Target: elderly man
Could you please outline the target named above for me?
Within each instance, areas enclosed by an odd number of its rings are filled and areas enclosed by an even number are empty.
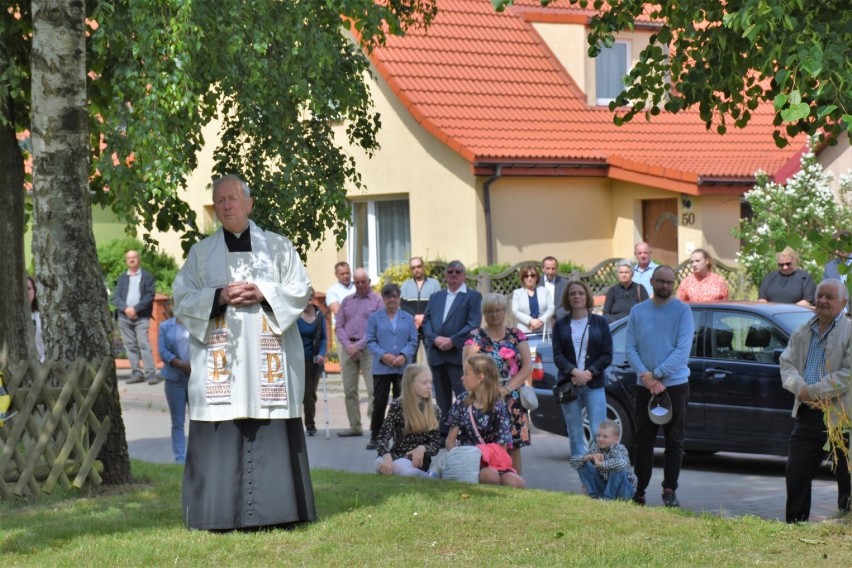
[[[119,276],[113,298],[118,314],[118,323],[131,368],[131,376],[126,383],[140,383],[146,380],[152,385],[158,383],[153,355],[148,336],[155,294],[155,278],[151,273],[141,268],[139,251],[130,250],[125,253],[125,260],[128,270]],[[144,372],[139,369],[140,356],[143,364]]]
[[[852,369],[852,325],[842,312],[848,298],[847,290],[838,279],[825,279],[816,288],[816,316],[794,332],[780,359],[780,371],[784,388],[796,395],[792,413],[795,420],[790,442],[786,473],[787,500],[786,505],[786,522],[791,523],[808,521],[810,512],[812,481],[827,454],[826,447],[827,440],[826,421],[835,421],[843,412],[852,413],[852,391],[850,387],[850,373]],[[841,512],[849,512],[852,487],[846,456],[840,455],[835,470],[838,487],[838,507]]]
[[[665,507],[680,507],[676,492],[682,462],[684,431],[689,393],[689,373],[688,360],[694,333],[694,321],[690,307],[674,297],[675,275],[669,266],[658,266],[651,279],[654,294],[652,300],[639,303],[631,309],[628,318],[626,345],[627,358],[636,373],[638,385],[635,391],[635,407],[634,418],[636,427],[634,458],[637,483],[634,501],[642,506],[646,504],[645,492],[652,474],[655,441],[659,427],[648,415],[648,405],[651,397],[667,393],[670,399],[672,416],[669,422],[663,426],[665,442],[663,491],[662,498]]]
[[[210,236],[193,246],[174,283],[175,314],[190,333],[191,371],[189,383],[190,430],[184,475],[181,515],[189,529],[223,530],[282,525],[313,520],[316,516],[301,414],[304,384],[304,351],[296,322],[308,301],[310,283],[299,256],[288,238],[265,231],[249,220],[253,202],[246,182],[231,174],[213,182],[213,206],[222,227]]]
[[[447,416],[452,402],[453,393],[458,396],[465,391],[461,379],[463,373],[462,362],[462,350],[471,330],[480,325],[482,317],[481,312],[482,295],[477,291],[468,289],[465,283],[466,269],[460,261],[454,260],[447,265],[445,272],[447,288],[436,293],[430,298],[424,317],[423,329],[428,346],[428,361],[432,371],[435,390],[435,398],[443,416]],[[441,428],[441,436],[445,439],[449,427],[443,422]]]
[[[337,312],[335,334],[338,341],[338,351],[341,367],[341,375],[345,397],[345,405],[350,428],[336,433],[341,437],[362,436],[362,430],[358,387],[359,372],[364,376],[368,397],[368,415],[372,416],[374,389],[372,371],[372,353],[367,347],[367,325],[370,315],[384,307],[381,297],[370,289],[371,280],[365,269],[357,268],[354,274],[355,293],[343,299]]]
[[[644,286],[649,296],[653,296],[653,287],[651,283],[651,279],[654,271],[659,265],[651,260],[651,247],[645,242],[639,242],[634,247],[634,252],[637,262],[634,266],[633,282]]]

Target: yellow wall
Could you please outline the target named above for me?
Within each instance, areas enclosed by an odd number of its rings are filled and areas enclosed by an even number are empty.
[[[739,240],[731,236],[731,230],[738,225],[740,209],[740,198],[736,196],[706,196],[696,197],[690,196],[692,207],[686,210],[680,205],[680,215],[682,222],[679,232],[679,253],[681,261],[685,260],[694,249],[703,248],[709,252],[712,257],[730,266],[736,265],[735,256],[739,248]],[[694,225],[688,226],[683,226],[683,214],[694,214]]]
[[[607,178],[503,177],[491,186],[492,219],[495,254],[495,262],[507,262],[512,264],[525,260],[538,260],[551,254],[562,261],[571,261],[589,268],[610,256],[613,229],[611,192]]]
[[[586,37],[587,31],[584,26],[573,24],[534,23],[533,27],[542,38],[561,64],[571,76],[582,90],[587,91],[585,87],[588,55],[587,56],[588,45]],[[592,88],[594,85],[594,79],[592,75]]]
[[[848,138],[845,133],[840,135],[837,146],[829,146],[823,149],[818,156],[819,163],[823,165],[824,169],[834,174],[834,178],[832,186],[837,196],[841,176],[852,174],[852,149]]]

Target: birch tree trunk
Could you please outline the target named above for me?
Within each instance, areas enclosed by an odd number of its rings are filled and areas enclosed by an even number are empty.
[[[4,291],[0,296],[0,369],[11,363],[30,357],[37,358],[33,340],[33,327],[27,299],[25,281],[25,266],[22,236],[24,232],[24,182],[23,159],[16,137],[13,103],[10,96],[0,102],[0,168],[0,200],[3,204],[2,221],[0,225],[0,249],[3,253],[3,267],[0,271],[0,290]],[[4,60],[0,57],[0,74],[5,73]]]
[[[92,207],[88,184],[90,148],[88,144],[84,21],[85,0],[36,0],[32,2],[33,26],[32,71],[32,121],[34,204],[33,252],[37,278],[40,283],[44,340],[47,358],[72,360],[78,357],[93,360],[112,356],[109,338],[112,324],[104,281],[97,259],[92,226]],[[104,465],[104,482],[113,484],[130,481],[129,457],[118,395],[114,364],[112,373],[94,408],[99,418],[110,416],[111,430],[99,456]]]

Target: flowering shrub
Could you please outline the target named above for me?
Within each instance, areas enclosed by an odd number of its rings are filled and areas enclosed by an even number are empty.
[[[852,189],[852,176],[842,176],[840,188],[840,204],[836,200],[831,185],[833,174],[823,170],[811,149],[801,157],[801,171],[790,178],[786,186],[773,182],[765,172],[759,170],[755,175],[757,185],[743,196],[753,208],[753,218],[741,220],[740,226],[732,231],[732,235],[742,240],[742,246],[737,255],[738,262],[745,268],[749,278],[757,286],[767,274],[776,269],[776,253],[789,246],[798,252],[800,259],[798,267],[808,271],[817,283],[822,279],[823,265],[831,253],[832,234],[841,229],[849,229],[852,224],[852,216],[847,199]]]

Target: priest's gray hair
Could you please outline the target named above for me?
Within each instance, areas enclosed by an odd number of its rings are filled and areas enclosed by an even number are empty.
[[[214,195],[218,187],[223,183],[230,181],[236,182],[240,186],[244,193],[247,198],[251,197],[250,189],[247,183],[242,179],[238,176],[233,174],[228,174],[217,179],[213,181],[212,186],[212,192]]]

